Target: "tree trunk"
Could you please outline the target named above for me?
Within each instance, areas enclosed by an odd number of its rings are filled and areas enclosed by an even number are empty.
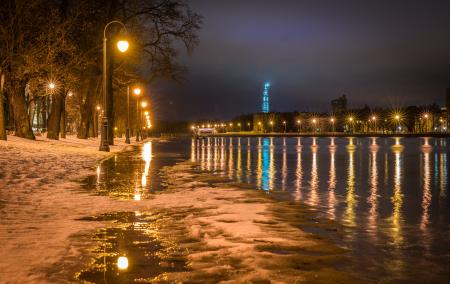
[[[98,85],[101,84],[101,78],[96,73],[95,66],[87,73],[90,75],[87,79],[87,86],[85,99],[83,104],[81,108],[81,116],[80,123],[77,134],[77,138],[83,139],[87,139],[89,136],[89,128],[91,124],[90,122],[92,119],[92,112],[94,104],[96,97],[96,93],[98,89]]]
[[[4,83],[5,77],[3,73],[0,68],[0,140],[7,140],[6,129],[6,123],[4,105]]]
[[[52,95],[52,99],[51,110],[48,120],[48,127],[47,138],[50,139],[59,140],[60,126],[61,117],[63,101],[63,95],[59,92],[57,93]]]
[[[60,137],[64,139],[66,138],[66,118],[65,101],[65,96],[63,96],[62,103],[61,111],[60,128]]]
[[[13,110],[15,130],[15,135],[23,138],[35,140],[35,137],[31,127],[25,98],[25,92],[26,82],[17,82],[12,91],[9,95],[10,95],[9,99],[11,107]]]

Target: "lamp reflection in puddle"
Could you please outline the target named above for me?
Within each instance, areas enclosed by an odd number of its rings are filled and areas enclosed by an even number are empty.
[[[128,258],[125,256],[120,256],[117,260],[117,266],[119,270],[126,270],[128,268],[129,264]]]

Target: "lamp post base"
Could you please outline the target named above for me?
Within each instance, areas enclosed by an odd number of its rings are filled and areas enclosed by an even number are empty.
[[[130,144],[131,143],[130,140],[130,130],[128,127],[126,130],[126,137],[125,142],[126,144]]]
[[[136,134],[136,142],[139,142],[140,141],[139,136],[139,131],[137,131]]]

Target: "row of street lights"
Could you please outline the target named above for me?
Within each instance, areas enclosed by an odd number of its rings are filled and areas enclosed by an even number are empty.
[[[103,103],[104,113],[102,117],[101,137],[101,141],[99,149],[101,151],[110,151],[109,146],[108,135],[109,127],[108,123],[109,117],[108,111],[109,99],[112,99],[112,72],[108,72],[108,60],[107,56],[108,50],[106,33],[109,26],[113,24],[118,24],[127,34],[127,30],[124,24],[120,21],[114,20],[105,25],[103,33]],[[133,94],[137,97],[136,102],[136,122],[137,124],[136,141],[140,141],[141,131],[141,123],[142,111],[140,111],[139,105],[144,110],[148,104],[144,101],[140,102],[140,96],[143,92],[138,86],[133,89]],[[127,110],[126,133],[126,138],[125,143],[130,144],[130,86],[127,86]],[[123,53],[127,51],[129,47],[128,41],[122,39],[117,41],[117,49]],[[146,111],[145,116],[148,128],[151,127],[150,119],[148,111]]]
[[[392,115],[392,122],[395,123],[396,129],[400,131],[402,130],[401,124],[403,120],[403,115],[400,113],[396,113]],[[227,124],[225,123],[221,123],[219,124],[210,124],[194,125],[190,128],[194,129],[200,127],[215,127],[213,128],[222,127],[224,131]],[[354,131],[354,125],[357,123],[361,124],[364,121],[357,120],[355,116],[350,116],[345,119]],[[375,130],[378,129],[377,126],[378,118],[375,114],[369,117],[368,122],[369,123],[373,124]],[[308,119],[313,127],[316,128],[320,121],[320,118],[315,117]],[[421,114],[420,120],[428,121],[432,119],[432,115],[428,113]],[[329,121],[332,126],[332,131],[334,132],[336,131],[335,126],[338,120],[334,117],[330,117]],[[274,132],[274,127],[275,123],[274,120],[269,120],[268,123],[271,127],[271,131]],[[300,128],[302,124],[302,120],[298,119],[297,118],[296,123],[298,128],[298,132],[300,132]],[[283,119],[282,123],[284,127],[284,132],[288,131],[287,130],[287,121]],[[263,126],[263,121],[258,121],[257,124],[261,130]],[[233,127],[233,123],[231,122],[227,125],[231,128]],[[440,117],[440,123],[443,124],[443,119]],[[252,126],[248,121],[247,126]],[[385,118],[384,123],[389,122]],[[240,127],[241,123],[236,124]]]

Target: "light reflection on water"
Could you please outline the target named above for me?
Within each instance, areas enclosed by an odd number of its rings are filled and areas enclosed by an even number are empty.
[[[335,220],[344,225],[344,244],[352,248],[359,263],[354,265],[359,269],[373,275],[384,271],[386,280],[424,279],[428,281],[444,279],[450,275],[450,270],[447,265],[450,261],[450,207],[447,193],[448,175],[447,143],[445,139],[429,138],[230,138],[211,138],[203,140],[192,140],[191,160],[199,162],[202,169],[208,169],[211,162],[219,161],[214,170],[239,182],[243,181],[254,184],[257,188],[266,191],[284,191],[289,193],[293,200],[302,202],[318,210],[327,217]],[[425,275],[429,267],[435,267],[433,276],[428,279]],[[210,148],[211,155],[201,155]]]

